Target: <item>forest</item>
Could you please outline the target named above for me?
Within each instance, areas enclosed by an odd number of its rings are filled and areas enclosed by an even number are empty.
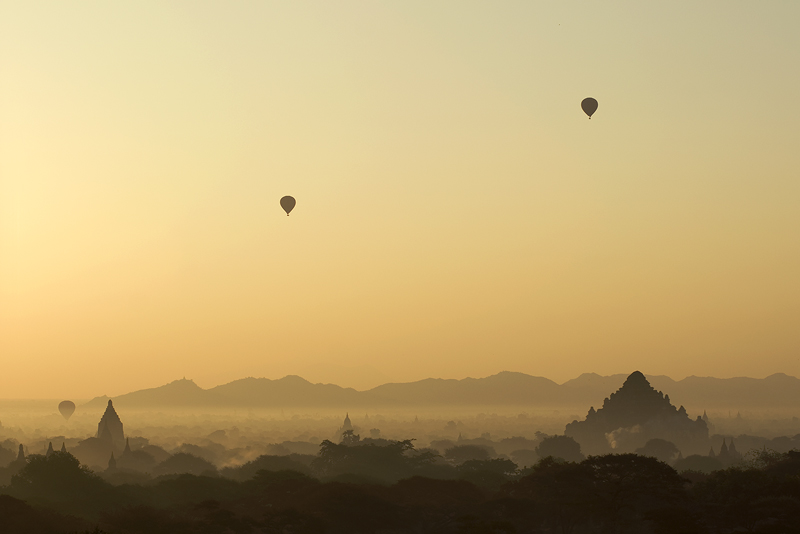
[[[53,533],[133,534],[138,533],[468,533],[651,533],[655,534],[752,532],[779,533],[800,531],[800,452],[753,451],[734,466],[709,472],[678,470],[655,457],[634,453],[591,456],[577,462],[546,455],[531,466],[522,468],[507,458],[476,459],[471,445],[450,447],[443,456],[430,449],[416,449],[413,440],[369,440],[347,432],[340,443],[324,440],[317,455],[263,455],[241,466],[221,468],[187,452],[171,456],[171,473],[153,476],[111,464],[107,470],[96,474],[68,452],[54,451],[46,455],[32,454],[5,469],[17,470],[0,490],[0,531],[24,534]],[[545,455],[548,441],[558,446],[553,436],[542,441],[536,451]]]

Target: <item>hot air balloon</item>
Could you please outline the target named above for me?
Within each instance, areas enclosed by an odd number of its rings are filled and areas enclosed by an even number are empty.
[[[61,402],[58,406],[59,411],[66,420],[68,420],[74,412],[76,407],[72,401],[66,400]]]
[[[296,200],[291,196],[285,196],[280,199],[280,204],[288,216],[296,204]]]
[[[593,114],[594,114],[598,107],[598,102],[593,98],[589,97],[584,99],[581,103],[581,107],[584,112],[588,115],[590,119]]]

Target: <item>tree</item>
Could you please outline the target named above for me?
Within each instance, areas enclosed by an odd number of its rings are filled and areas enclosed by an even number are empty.
[[[29,502],[44,504],[62,512],[73,513],[85,512],[90,515],[96,514],[110,504],[111,492],[112,487],[86,467],[81,465],[78,459],[67,452],[55,451],[48,456],[38,455],[29,455],[27,465],[17,474],[12,477],[10,488],[10,494]]]
[[[0,467],[6,467],[14,461],[18,457],[15,451],[6,448],[0,445]]]
[[[343,432],[340,442],[343,446],[344,445],[350,446],[358,444],[360,441],[360,435],[355,434],[353,430],[347,430]]]
[[[372,443],[361,443],[350,446],[325,440],[320,446],[319,456],[312,462],[312,467],[320,476],[335,477],[339,475],[348,474],[391,482],[411,476],[421,467],[430,463],[435,456],[431,453],[415,454],[412,440],[395,441],[385,445],[379,445]]]
[[[457,468],[462,478],[478,486],[487,490],[493,491],[498,489],[512,477],[518,474],[517,466],[512,460],[495,458],[490,460],[469,460],[458,466]]]
[[[723,469],[722,462],[716,458],[702,455],[691,455],[675,462],[674,468],[679,472],[690,471],[694,471],[707,474],[719,470]]]
[[[223,477],[218,477],[199,476],[187,474],[181,474],[177,476],[165,477],[159,480],[150,493],[154,501],[164,505],[178,506],[193,503],[199,503],[207,500],[228,501],[240,497],[242,493],[240,483]]]
[[[300,461],[308,459],[309,463],[313,457],[293,454],[286,456],[262,455],[257,458],[238,467],[226,467],[221,470],[221,474],[226,477],[241,481],[247,480],[253,478],[260,470],[269,471],[282,471],[287,470],[309,474],[311,473],[311,469],[307,464]]]
[[[112,532],[123,532],[157,534],[188,534],[200,531],[198,527],[199,519],[195,517],[189,518],[180,517],[171,510],[143,505],[136,505],[112,511],[104,515],[104,522]]]
[[[681,505],[686,497],[684,486],[686,482],[672,467],[651,457],[647,457],[630,454],[610,454],[590,457],[580,464],[591,470],[593,483],[593,515],[600,519],[607,530],[625,523],[638,523],[644,520],[644,515],[659,509]]]
[[[153,473],[157,475],[172,474],[189,474],[198,475],[209,474],[216,475],[216,467],[211,463],[206,460],[188,453],[177,453],[168,458],[153,468]]]
[[[274,486],[286,486],[287,482],[292,485],[296,481],[300,481],[301,485],[314,484],[318,484],[319,481],[302,472],[287,470],[274,471],[258,470],[255,475],[248,483],[252,487],[264,489]]]
[[[538,455],[535,450],[523,449],[515,450],[510,453],[511,458],[517,465],[521,467],[532,466],[536,464],[539,459]]]
[[[79,528],[87,527],[84,522],[74,517],[62,515],[46,509],[35,509],[26,503],[7,495],[0,495],[0,532],[18,534],[47,534],[57,532],[75,531]]]
[[[765,447],[764,449],[755,449],[748,452],[744,464],[747,468],[763,470],[772,470],[783,463],[788,456]]]
[[[117,461],[117,467],[120,469],[127,469],[136,471],[149,472],[154,468],[157,463],[154,457],[146,451],[139,450],[124,452]]]
[[[408,532],[405,524],[408,520],[399,505],[387,499],[387,493],[384,487],[364,484],[347,484],[336,482],[319,485],[306,499],[306,509],[312,510],[318,515],[324,517],[333,528],[322,529],[316,532],[366,533],[383,532]]]
[[[491,472],[503,475],[510,476],[516,475],[518,471],[517,465],[512,461],[508,459],[504,459],[496,458],[497,459],[485,460],[470,460],[461,464],[458,468],[459,472],[465,472],[484,471]]]
[[[477,445],[459,445],[447,449],[444,454],[445,458],[456,464],[460,464],[472,460],[476,460],[485,461],[490,459],[489,451],[485,448]]]
[[[545,437],[536,448],[536,452],[540,458],[552,457],[556,458],[560,458],[566,461],[577,462],[584,460],[580,445],[571,437],[560,435]]]
[[[539,515],[543,523],[563,534],[570,534],[576,527],[589,521],[593,482],[591,469],[584,465],[565,461],[548,455],[538,462],[533,468],[531,473],[510,486],[507,491],[510,497],[529,499],[540,510]]]
[[[392,500],[408,507],[428,507],[442,510],[455,505],[462,505],[470,507],[476,506],[483,498],[482,492],[472,484],[462,480],[438,480],[417,476],[401,480],[390,488]]]
[[[692,494],[704,511],[704,518],[710,527],[732,531],[741,530],[761,532],[800,532],[800,456],[797,452],[777,455],[767,450],[762,452],[751,464],[751,468],[735,467],[713,472],[706,480],[693,485]]]
[[[765,518],[756,505],[757,500],[770,496],[770,477],[762,471],[753,469],[730,468],[723,470],[715,471],[707,480],[694,485],[691,491],[696,499],[704,507],[706,521],[716,527],[731,530],[742,528],[751,533],[759,521]]]
[[[653,457],[663,462],[671,464],[676,459],[680,452],[675,444],[667,440],[655,438],[656,439],[651,439],[642,447],[636,450],[635,453],[639,455]]]
[[[779,458],[775,459],[775,452],[767,450],[766,453],[767,458],[762,458],[760,461],[763,465],[762,469],[768,473],[779,478],[789,478],[800,482],[800,451],[795,450],[791,450],[783,454],[779,454]]]

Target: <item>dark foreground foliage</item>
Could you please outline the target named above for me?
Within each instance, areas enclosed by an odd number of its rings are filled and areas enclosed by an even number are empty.
[[[68,453],[32,457],[0,495],[0,532],[27,534],[76,533],[114,534],[275,533],[285,534],[322,533],[575,533],[723,534],[732,532],[777,533],[800,532],[800,453],[763,454],[747,465],[711,473],[689,472],[679,475],[672,467],[652,457],[629,454],[595,456],[576,463],[547,457],[521,475],[508,460],[471,460],[456,468],[435,470],[432,455],[413,455],[409,443],[401,442],[392,449],[380,450],[371,446],[358,452],[328,444],[312,466],[296,460],[258,460],[239,471],[229,471],[230,477],[187,474],[164,475],[141,484],[111,485],[82,466]],[[374,482],[342,482],[348,473]],[[299,469],[255,469],[290,465]],[[423,473],[399,479],[411,469]],[[400,457],[409,457],[409,464],[402,464]]]

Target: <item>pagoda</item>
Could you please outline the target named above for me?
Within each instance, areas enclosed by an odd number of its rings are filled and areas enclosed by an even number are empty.
[[[566,426],[565,434],[575,439],[588,454],[602,454],[612,452],[630,452],[643,445],[650,439],[658,438],[670,441],[681,449],[685,447],[693,448],[701,441],[705,447],[708,439],[708,428],[700,415],[696,420],[690,419],[684,407],[676,408],[671,402],[668,395],[654,389],[642,373],[637,371],[628,376],[621,388],[606,398],[601,408],[597,410],[591,407],[584,421],[574,421]]]
[[[125,439],[123,429],[123,425],[112,404],[112,400],[109,400],[107,407],[98,425],[98,431],[96,437],[106,442],[111,443],[114,448],[122,448],[125,444]]]

